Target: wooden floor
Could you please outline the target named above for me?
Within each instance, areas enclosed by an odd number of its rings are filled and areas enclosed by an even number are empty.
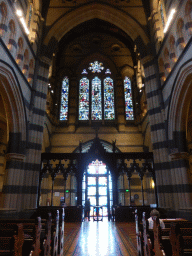
[[[137,256],[136,246],[135,225],[134,223],[119,223],[111,222],[106,218],[102,221],[93,221],[93,218],[89,221],[85,220],[84,222],[80,223],[65,223],[65,236],[64,255],[67,256],[71,255],[82,256],[90,255],[91,256],[127,256]]]

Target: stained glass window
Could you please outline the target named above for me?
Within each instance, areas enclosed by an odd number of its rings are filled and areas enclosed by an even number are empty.
[[[80,80],[79,91],[79,120],[89,120],[89,80],[85,77]]]
[[[115,112],[114,114],[115,109],[114,104],[114,92],[113,79],[110,78],[110,77],[106,77],[108,78],[104,79],[104,119],[107,120],[113,120],[115,117]]]
[[[102,103],[101,86],[101,80],[97,77],[95,77],[92,81],[92,115],[91,113],[92,120],[102,120]]]
[[[96,62],[90,63],[89,69],[83,69],[81,74],[85,77],[80,80],[79,91],[79,120],[90,120],[88,119],[95,120],[114,120],[115,118],[114,90],[114,86],[113,79],[110,77],[111,73],[110,69],[105,69],[102,63],[98,61],[94,61]],[[92,80],[89,79],[89,73],[92,73]],[[105,77],[103,80],[103,76]]]
[[[103,64],[104,63],[100,63],[97,61],[93,62],[95,63],[90,63],[89,71],[90,69],[92,72],[93,73],[100,73],[102,69],[103,70],[104,69]]]
[[[30,28],[31,21],[32,17],[33,9],[33,3],[30,3],[29,7],[29,11],[28,22],[28,28]]]
[[[165,27],[165,23],[164,10],[162,1],[160,1],[160,11],[161,17],[163,28]]]
[[[68,118],[68,104],[69,88],[69,81],[68,77],[65,77],[62,82],[61,100],[60,115],[60,120],[67,120]]]
[[[107,172],[106,165],[102,163],[102,161],[95,160],[97,161],[93,161],[89,166],[87,173],[90,174],[107,174]]]
[[[131,81],[130,80],[128,77],[125,77],[124,82],[124,89],[125,105],[125,110],[126,120],[134,120],[133,106],[132,97]]]

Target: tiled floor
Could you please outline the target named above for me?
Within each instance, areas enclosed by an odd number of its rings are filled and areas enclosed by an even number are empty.
[[[113,222],[109,222],[107,218],[102,221],[93,221],[91,218],[91,221],[86,221],[82,222],[81,227],[79,233],[68,251],[65,255],[68,256],[72,255],[83,256],[109,256],[107,255],[114,256],[136,256],[137,254],[135,248],[136,246],[134,236],[135,231],[134,227],[134,223],[129,224],[125,222],[122,227],[130,225],[130,233],[126,235],[124,231],[123,232],[117,223]],[[131,237],[132,234],[132,239]]]

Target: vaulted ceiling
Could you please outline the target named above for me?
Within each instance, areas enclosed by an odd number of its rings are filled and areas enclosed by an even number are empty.
[[[55,49],[55,75],[59,74],[64,70],[72,74],[78,75],[82,70],[83,66],[85,66],[95,58],[109,66],[115,74],[118,73],[123,75],[128,73],[130,77],[134,75],[134,67],[136,64],[135,43],[135,39],[141,37],[146,44],[148,35],[147,22],[147,18],[149,15],[149,0],[94,0],[49,0],[51,1],[43,0],[43,14],[45,18],[45,37],[44,44],[48,44],[53,36],[58,43]]]

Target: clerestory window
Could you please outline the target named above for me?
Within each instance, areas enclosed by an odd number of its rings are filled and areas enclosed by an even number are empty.
[[[124,91],[125,107],[125,115],[126,121],[133,120],[134,120],[133,103],[132,98],[132,94],[131,81],[129,77],[125,77],[124,82]]]
[[[114,88],[114,83],[111,77],[111,73],[109,69],[105,69],[102,62],[95,61],[94,63],[90,63],[88,70],[84,69],[81,75],[82,76],[79,82],[79,107],[78,118],[83,121],[86,120],[115,120],[115,111]]]
[[[69,90],[69,79],[66,75],[66,78],[65,76],[62,82],[61,94],[61,98],[60,115],[60,120],[63,121],[68,120],[68,106]]]

